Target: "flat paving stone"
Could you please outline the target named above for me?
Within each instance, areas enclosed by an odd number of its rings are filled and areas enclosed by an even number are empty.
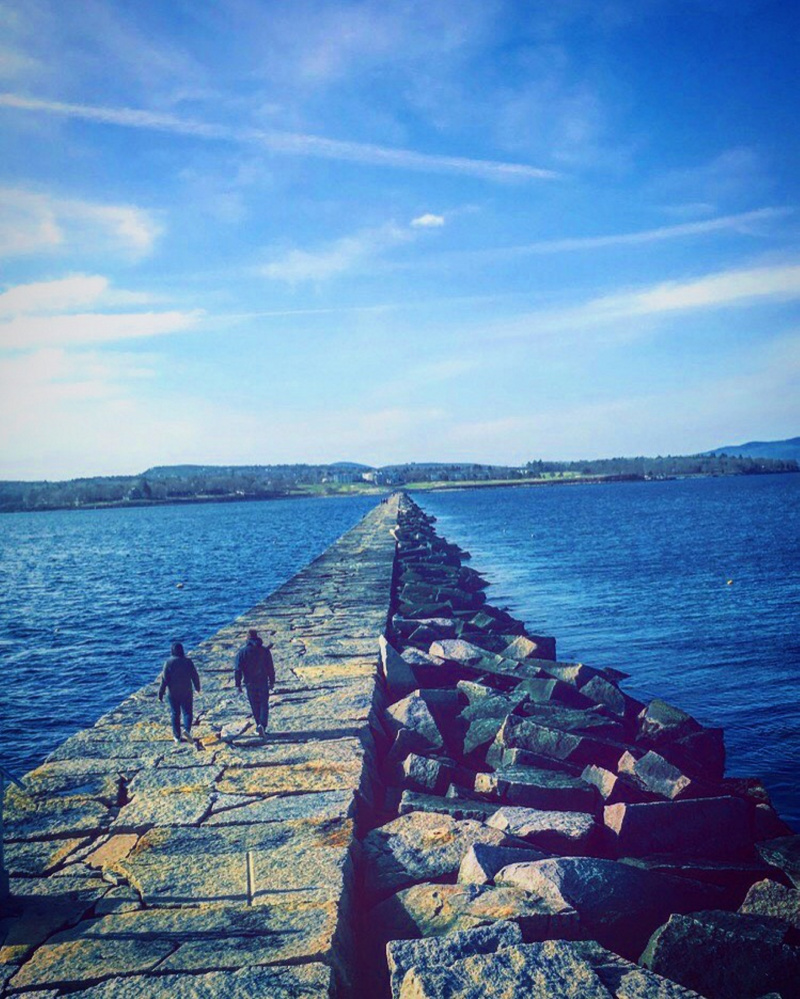
[[[313,999],[330,994],[332,986],[332,971],[326,965],[315,963],[296,967],[268,967],[243,968],[235,972],[178,973],[128,976],[114,979],[70,994],[75,999],[173,999],[178,996],[184,999],[251,999],[255,996],[267,996],[271,999]],[[42,993],[35,993],[38,999]]]

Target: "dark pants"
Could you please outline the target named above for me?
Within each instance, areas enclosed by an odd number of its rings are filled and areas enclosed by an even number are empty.
[[[184,731],[188,734],[190,733],[193,717],[193,701],[191,693],[188,698],[184,698],[175,697],[171,694],[168,695],[170,709],[173,734],[175,738],[180,738],[181,734],[180,721],[182,714]]]
[[[269,714],[269,687],[258,685],[246,685],[247,694],[256,725],[267,727]]]

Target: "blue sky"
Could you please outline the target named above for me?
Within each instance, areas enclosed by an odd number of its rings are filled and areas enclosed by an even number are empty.
[[[138,472],[153,464],[430,460],[520,462],[532,459],[691,452],[738,441],[796,436],[800,431],[800,252],[797,209],[800,6],[781,0],[408,0],[345,2],[314,0],[0,0],[0,477],[27,479]]]

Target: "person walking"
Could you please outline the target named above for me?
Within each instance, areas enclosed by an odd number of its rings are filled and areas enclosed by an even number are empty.
[[[193,689],[199,693],[201,688],[199,676],[193,661],[185,655],[181,642],[174,642],[171,647],[171,656],[164,664],[159,692],[159,701],[163,703],[164,693],[168,693],[174,743],[182,742],[180,722],[182,717],[186,740],[191,741],[191,730],[193,718]]]
[[[236,689],[241,692],[242,682],[244,683],[259,737],[265,737],[269,713],[269,693],[275,683],[275,671],[272,656],[255,629],[249,629],[246,643],[238,650],[235,660],[235,681]]]

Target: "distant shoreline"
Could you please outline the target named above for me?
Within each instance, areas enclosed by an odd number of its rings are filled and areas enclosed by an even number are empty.
[[[245,502],[266,502],[274,500],[313,499],[337,499],[355,496],[384,497],[398,490],[411,492],[450,491],[519,487],[537,487],[626,483],[643,483],[673,481],[689,479],[740,477],[744,475],[765,475],[798,474],[792,469],[740,473],[692,473],[658,476],[648,476],[633,474],[572,476],[530,479],[443,481],[420,481],[381,486],[353,483],[338,488],[329,486],[322,488],[248,495],[236,494],[214,496],[204,495],[158,499],[139,498],[88,503],[55,505],[31,508],[1,509],[0,514],[31,513],[196,505]]]

